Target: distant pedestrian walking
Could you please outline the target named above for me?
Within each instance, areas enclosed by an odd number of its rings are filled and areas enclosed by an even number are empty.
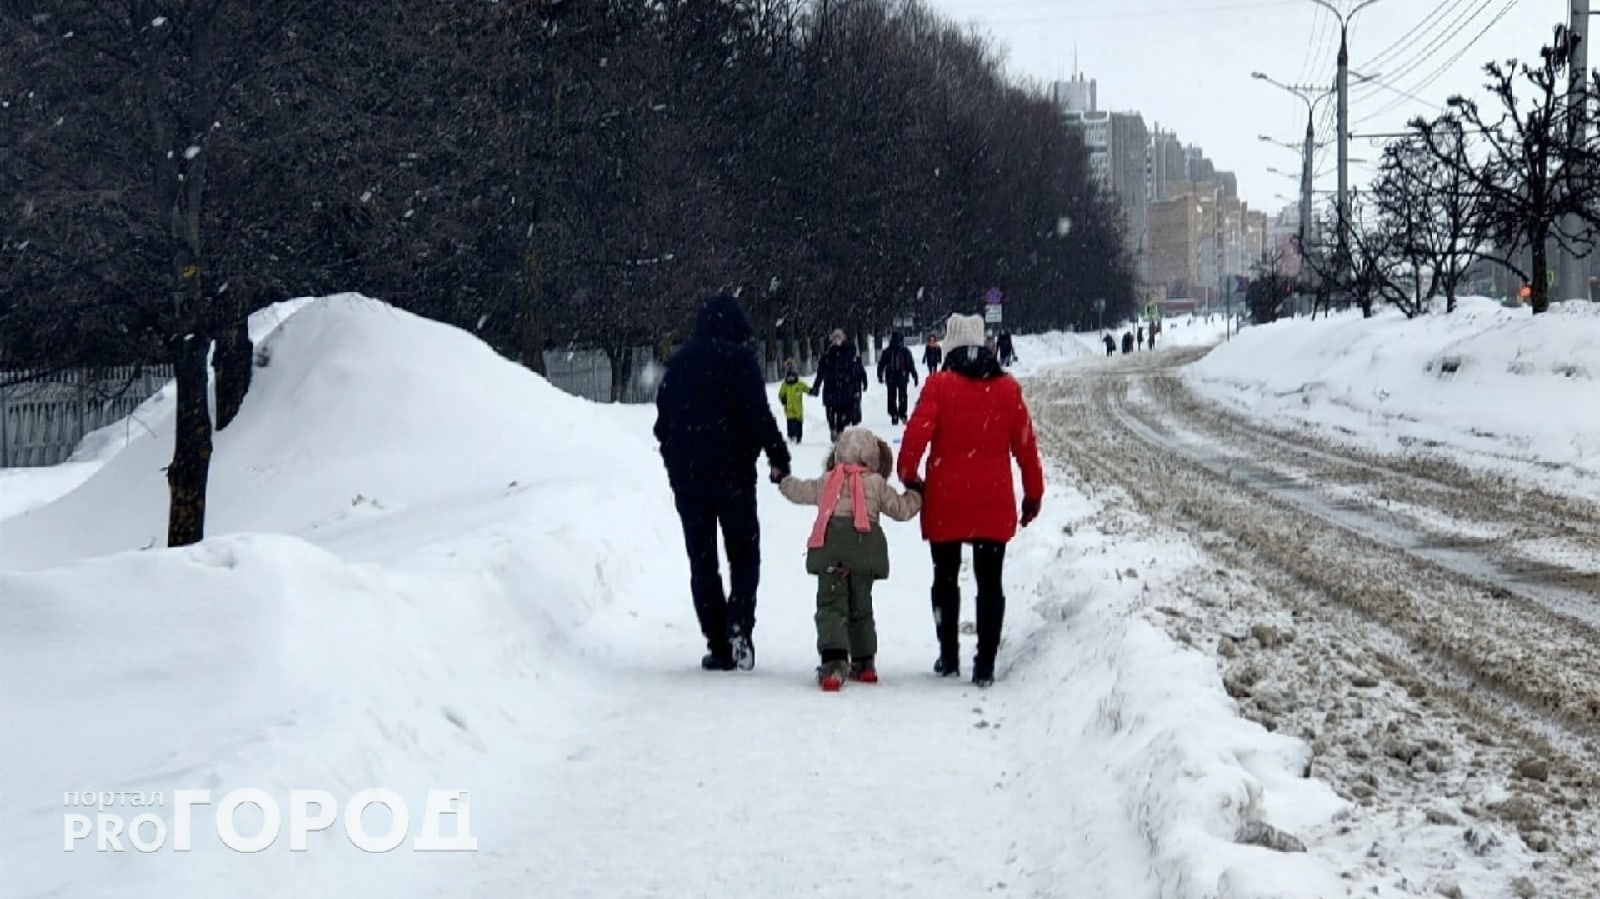
[[[938,371],[942,362],[943,352],[936,335],[930,334],[926,337],[923,361],[930,375]]]
[[[1012,337],[1008,331],[1002,331],[996,341],[996,352],[1002,367],[1011,367],[1017,360]]]
[[[1114,355],[1116,351],[1116,342],[1110,333],[1106,333],[1103,338],[1106,349],[1106,354],[1108,357]]]
[[[1134,350],[1134,337],[1133,332],[1129,331],[1124,333],[1122,340],[1122,354],[1131,354]]]
[[[760,570],[760,529],[757,515],[756,460],[764,450],[774,482],[788,475],[791,456],[770,409],[760,364],[746,343],[754,333],[736,299],[724,293],[703,301],[694,335],[669,361],[655,400],[658,414],[654,427],[684,533],[695,609],[708,650],[701,667],[715,671],[754,668],[753,632]],[[718,539],[719,527],[730,570],[730,585],[725,595],[719,564]]]
[[[1137,335],[1138,345],[1141,350],[1143,350],[1145,346],[1145,328],[1141,325],[1137,331]]]
[[[921,383],[911,351],[905,346],[903,336],[897,333],[891,336],[890,344],[879,358],[877,376],[879,382],[886,385],[888,396],[888,411],[892,425],[899,425],[908,419],[908,382]]]

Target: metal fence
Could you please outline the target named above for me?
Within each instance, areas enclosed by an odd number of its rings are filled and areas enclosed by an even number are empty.
[[[0,370],[0,391],[0,468],[55,465],[67,459],[87,434],[128,417],[143,402],[158,391],[173,376],[170,367],[129,367],[81,369],[42,374],[21,383],[14,383],[34,374],[25,370]]]

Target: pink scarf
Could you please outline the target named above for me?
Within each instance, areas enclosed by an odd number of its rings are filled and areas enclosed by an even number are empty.
[[[839,464],[827,473],[819,497],[819,511],[807,545],[811,549],[820,549],[824,544],[824,538],[828,523],[831,519],[848,480],[853,506],[854,528],[863,533],[870,531],[870,521],[866,502],[863,475],[871,470],[867,467],[853,464]]]

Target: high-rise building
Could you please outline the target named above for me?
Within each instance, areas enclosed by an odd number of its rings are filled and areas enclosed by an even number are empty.
[[[1148,260],[1148,226],[1149,192],[1146,168],[1150,144],[1150,133],[1140,113],[1111,113],[1111,150],[1110,155],[1111,187],[1123,212],[1125,231],[1125,247],[1133,260],[1140,282],[1147,282],[1149,277]]]
[[[1188,180],[1187,157],[1183,146],[1175,133],[1163,131],[1157,123],[1151,134],[1147,165],[1147,193],[1151,202],[1163,201],[1171,197],[1169,184]]]
[[[1097,82],[1091,79],[1085,79],[1081,73],[1074,73],[1072,80],[1053,82],[1051,89],[1052,99],[1063,112],[1076,112],[1085,113],[1098,111],[1097,100]]]

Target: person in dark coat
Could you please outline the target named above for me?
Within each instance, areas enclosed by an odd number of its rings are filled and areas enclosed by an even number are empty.
[[[879,383],[887,385],[888,391],[888,411],[892,424],[898,425],[908,420],[908,381],[920,384],[920,380],[911,351],[905,346],[903,336],[897,333],[891,336],[890,345],[879,358],[877,375]]]
[[[1122,354],[1131,354],[1134,349],[1134,335],[1130,330],[1124,333],[1122,340]]]
[[[938,371],[941,365],[943,356],[943,350],[936,335],[930,334],[926,338],[923,362],[931,376]]]
[[[1002,331],[996,341],[996,353],[1002,366],[1009,367],[1017,361],[1012,336],[1006,331]]]
[[[828,419],[831,440],[836,441],[843,430],[861,420],[860,401],[867,384],[864,364],[854,346],[849,343],[843,330],[837,329],[832,332],[830,345],[820,357],[810,395],[821,395]]]
[[[696,333],[669,361],[656,398],[658,416],[654,426],[682,525],[691,574],[691,592],[708,651],[701,664],[707,670],[751,669],[754,665],[753,633],[760,565],[756,462],[764,450],[773,482],[779,482],[790,472],[790,453],[767,401],[765,380],[755,353],[746,343],[754,334],[750,322],[734,297],[724,294],[705,299],[698,315]],[[730,585],[725,595],[719,563],[717,539],[720,526],[730,570]]]
[[[1104,343],[1106,347],[1106,354],[1108,357],[1114,355],[1116,351],[1116,342],[1110,333],[1106,333],[1103,338]]]

